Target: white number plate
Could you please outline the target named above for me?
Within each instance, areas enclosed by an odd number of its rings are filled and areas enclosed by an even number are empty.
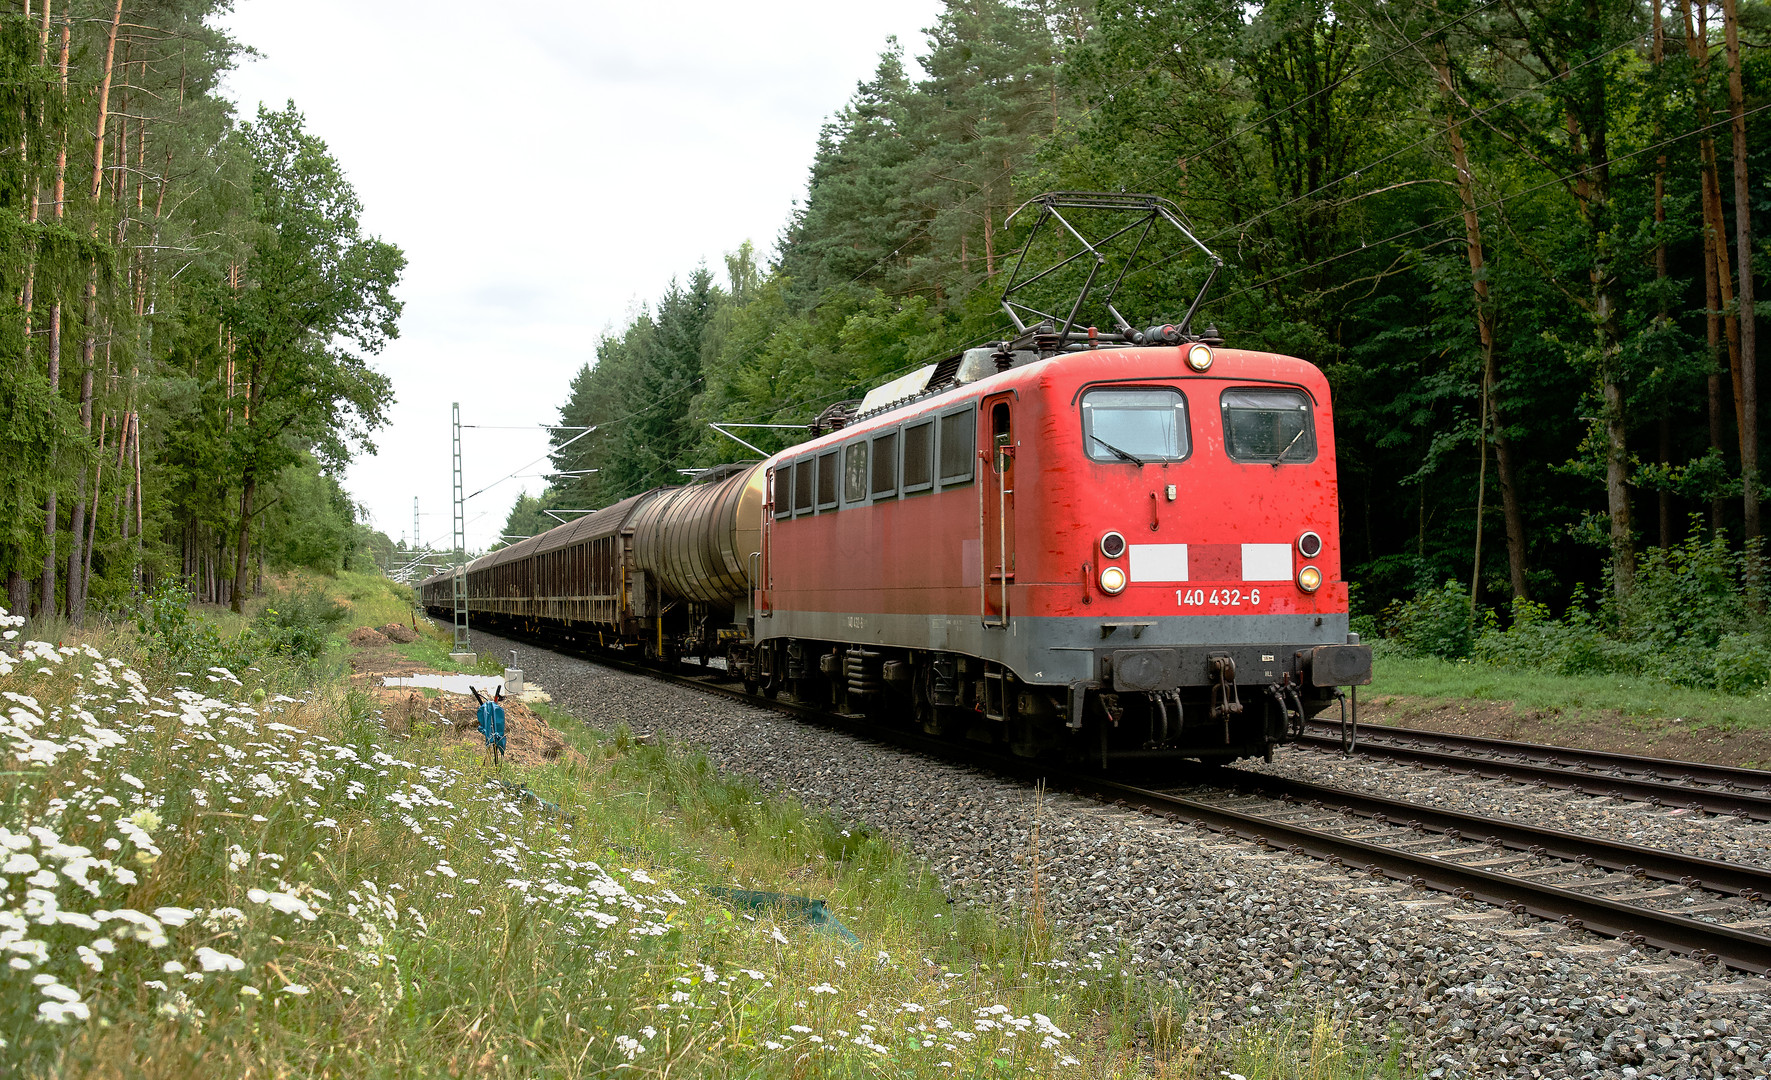
[[[1261,601],[1261,591],[1257,588],[1248,590],[1238,589],[1184,589],[1176,590],[1177,601],[1180,606],[1200,606],[1229,607],[1258,606]]]

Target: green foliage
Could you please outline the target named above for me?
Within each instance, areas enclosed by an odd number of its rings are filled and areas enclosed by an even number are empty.
[[[1422,591],[1410,600],[1392,605],[1385,613],[1388,624],[1387,638],[1406,655],[1456,659],[1468,656],[1475,637],[1468,587],[1454,580],[1447,580],[1441,588]]]
[[[1402,656],[1476,661],[1493,666],[1573,676],[1646,673],[1673,685],[1739,694],[1753,693],[1771,683],[1771,632],[1759,602],[1767,570],[1762,559],[1736,554],[1723,536],[1693,537],[1675,547],[1652,551],[1637,562],[1637,588],[1620,604],[1610,597],[1593,607],[1579,585],[1560,619],[1543,603],[1515,599],[1504,626],[1495,612],[1479,608],[1473,620],[1467,585],[1454,581],[1391,606],[1385,613],[1386,644]]]
[[[305,451],[291,464],[282,469],[266,487],[262,513],[263,548],[267,564],[278,569],[306,569],[328,574],[344,568],[360,552],[366,553],[372,539],[358,522],[358,509],[341,486],[336,476],[325,471],[319,461]]]
[[[192,610],[192,596],[175,582],[162,582],[141,599],[134,617],[145,660],[161,676],[180,671],[200,673],[217,666],[238,673],[267,656],[300,669],[311,665],[324,656],[332,636],[349,612],[312,584],[300,585],[274,594],[248,626],[235,634],[226,634],[216,621]]]
[[[135,624],[142,641],[142,654],[147,665],[163,675],[179,671],[199,673],[218,666],[234,671],[245,670],[257,655],[256,641],[249,633],[225,636],[215,622],[191,611],[191,595],[176,583],[163,582],[141,600]]]
[[[1546,606],[1525,599],[1513,602],[1512,622],[1504,631],[1491,624],[1478,639],[1473,650],[1475,658],[1495,665],[1545,671],[1563,675],[1595,674],[1612,670],[1614,654],[1628,651],[1627,646],[1604,633],[1598,622],[1586,607],[1584,593],[1578,589],[1563,619],[1555,619]]]
[[[323,656],[333,633],[348,617],[349,612],[317,588],[309,586],[272,594],[252,624],[250,632],[255,645],[264,652],[277,654],[301,664],[309,664]]]

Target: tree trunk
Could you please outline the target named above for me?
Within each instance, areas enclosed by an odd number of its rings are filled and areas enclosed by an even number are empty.
[[[1723,457],[1725,450],[1723,427],[1722,383],[1721,312],[1713,231],[1706,226],[1702,232],[1704,259],[1706,334],[1708,365],[1707,387],[1710,446],[1713,453]],[[1710,502],[1710,524],[1713,533],[1720,533],[1723,527],[1725,508],[1721,494],[1712,494]],[[1707,184],[1704,184],[1704,200],[1707,208]]]
[[[79,463],[76,496],[71,506],[70,543],[65,589],[68,618],[76,627],[83,623],[84,601],[81,592],[81,567],[83,563],[83,549],[86,476],[83,463]],[[96,322],[97,268],[95,263],[89,270],[85,307],[86,327],[81,346],[80,419],[85,438],[90,441],[92,430],[92,409],[96,336],[93,328]]]
[[[1663,329],[1668,321],[1664,288],[1668,272],[1667,248],[1664,240],[1665,214],[1665,184],[1667,156],[1663,151],[1655,159],[1653,199],[1653,216],[1656,232],[1654,259],[1656,282],[1661,287],[1658,320]],[[1661,0],[1653,0],[1651,59],[1656,79],[1654,95],[1654,139],[1658,143],[1664,140],[1664,86],[1660,82],[1665,56],[1665,39]],[[1671,547],[1672,521],[1671,492],[1663,480],[1658,495],[1658,546],[1665,550]],[[1671,423],[1664,404],[1657,425],[1659,463],[1665,468],[1671,464]]]
[[[231,607],[234,612],[243,614],[243,604],[248,591],[248,580],[251,528],[251,521],[256,484],[256,475],[248,469],[243,478],[234,581]]]
[[[89,192],[93,215],[91,234],[95,241],[99,235],[99,201],[103,192],[104,166],[109,97],[113,74],[115,47],[124,0],[116,0],[107,39],[107,46],[99,95],[94,148],[94,168]],[[92,431],[92,406],[97,325],[98,268],[95,261],[89,269],[85,298],[85,324],[82,342],[81,420],[85,436],[90,439]],[[85,610],[84,581],[81,570],[89,558],[84,550],[85,474],[83,466],[78,480],[76,501],[73,507],[67,593],[70,620],[77,626],[82,624]]]
[[[135,533],[137,541],[138,555],[142,547],[144,490],[142,484],[142,473],[140,443],[140,419],[138,414],[134,424],[132,451],[134,474],[135,510]],[[140,559],[135,563],[138,580],[141,569]]]
[[[57,492],[54,486],[55,459],[52,455],[50,488],[45,500],[45,542],[44,571],[41,581],[41,598],[40,615],[51,618],[57,610],[57,565],[56,546],[58,517]],[[47,375],[52,393],[59,393],[60,358],[62,329],[62,305],[59,297],[52,305]],[[65,217],[66,136],[58,150],[53,187],[54,217],[59,224]],[[71,33],[71,24],[65,15],[60,34],[59,75],[64,99],[67,91]]]
[[[1733,293],[1719,185],[1714,141],[1707,133],[1700,137],[1700,188],[1704,229],[1707,340],[1713,372],[1720,369],[1722,340],[1726,340],[1730,380],[1734,391],[1737,431],[1744,419],[1740,407],[1744,389],[1740,377],[1738,323],[1732,311]],[[1708,102],[1709,51],[1707,41],[1707,4],[1700,4],[1694,16],[1690,0],[1680,0],[1688,56],[1694,61],[1693,94],[1696,126],[1700,131],[1708,128],[1711,115]],[[1711,431],[1712,448],[1723,450],[1721,387],[1718,375],[1710,376]],[[1718,496],[1712,499],[1711,514],[1712,530],[1720,532],[1726,519],[1723,500]]]
[[[1722,0],[1728,67],[1728,98],[1731,117],[1736,238],[1739,282],[1738,328],[1742,426],[1740,436],[1742,461],[1744,538],[1750,553],[1761,535],[1759,502],[1756,385],[1756,319],[1752,262],[1751,206],[1738,22],[1738,0]]]
[[[1466,231],[1466,247],[1476,301],[1476,317],[1481,353],[1484,422],[1480,438],[1486,443],[1492,428],[1506,526],[1510,582],[1515,599],[1528,598],[1525,530],[1518,495],[1513,451],[1502,416],[1491,397],[1499,378],[1496,342],[1496,319],[1485,269],[1485,256],[1473,179],[1460,124],[1451,109],[1455,101],[1448,58],[1442,46],[1435,72],[1447,104],[1447,140],[1453,156]],[[1475,564],[1479,571],[1481,524],[1478,517]],[[1484,492],[1477,493],[1480,509]],[[1484,450],[1483,463],[1484,483],[1486,458]],[[1475,592],[1473,571],[1472,604]]]
[[[102,491],[102,468],[107,436],[108,414],[101,417],[93,481],[94,485],[84,546],[84,556],[80,574],[81,612],[84,616],[86,599],[89,595],[93,556],[99,520],[99,508]]]
[[[57,609],[57,566],[56,547],[58,519],[57,492],[55,486],[54,461],[52,456],[50,484],[45,501],[44,533],[46,548],[44,559],[44,570],[41,581],[40,614],[45,617],[52,617]],[[61,305],[58,299],[53,305],[48,352],[48,379],[52,393],[59,393],[61,334]]]
[[[1609,365],[1602,381],[1606,435],[1606,481],[1608,508],[1610,515],[1614,590],[1619,599],[1627,597],[1633,590],[1635,574],[1634,549],[1628,481],[1627,429],[1623,388]]]
[[[31,357],[37,244],[33,238],[31,259],[27,266],[22,298],[25,358],[28,362]],[[39,66],[47,66],[48,29],[52,0],[44,0],[39,33]],[[40,178],[33,177],[32,181],[29,220],[34,227],[40,219]],[[29,0],[27,0],[25,15],[29,17]]]
[[[1670,489],[1663,486],[1659,493],[1658,506],[1659,518],[1658,525],[1659,547],[1665,550],[1673,545],[1673,495]],[[1658,421],[1658,456],[1662,467],[1670,466],[1672,457],[1672,425],[1670,416],[1663,413]]]
[[[1587,228],[1592,261],[1589,276],[1592,289],[1591,314],[1599,361],[1600,388],[1603,401],[1607,508],[1610,519],[1613,592],[1621,600],[1634,591],[1635,557],[1629,486],[1628,424],[1621,366],[1621,342],[1613,292],[1617,285],[1610,263],[1610,231],[1612,227],[1609,182],[1607,97],[1602,80],[1596,84],[1584,103],[1584,116],[1570,108],[1566,116],[1571,145],[1587,165],[1573,187]],[[1596,27],[1598,18],[1593,4],[1587,5]]]

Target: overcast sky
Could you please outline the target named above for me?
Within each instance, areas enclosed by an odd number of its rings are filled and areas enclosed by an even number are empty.
[[[915,57],[941,6],[938,0],[869,3],[804,0],[590,2],[536,0],[520,7],[441,0],[238,0],[229,31],[256,51],[226,82],[244,117],[292,98],[347,172],[365,207],[363,227],[406,251],[401,335],[377,360],[398,394],[376,456],[362,458],[347,472],[346,487],[390,538],[411,534],[414,496],[421,502],[423,541],[447,547],[450,533],[450,404],[459,400],[465,424],[529,426],[529,430],[463,430],[466,491],[476,491],[546,453],[546,435],[532,426],[556,421],[573,373],[593,358],[596,341],[702,260],[721,271],[721,257],[748,239],[768,250],[803,191],[819,128],[872,73],[891,34]],[[541,490],[539,476],[501,483],[466,504],[468,546],[480,550],[495,540],[519,489]]]

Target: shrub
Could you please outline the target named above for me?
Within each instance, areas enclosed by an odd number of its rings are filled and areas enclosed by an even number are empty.
[[[325,652],[332,633],[348,615],[347,611],[316,589],[308,588],[287,591],[273,596],[252,625],[251,632],[264,652],[279,654],[302,664],[312,663]]]
[[[1475,636],[1467,587],[1448,579],[1441,588],[1421,592],[1408,601],[1393,605],[1385,611],[1390,640],[1406,655],[1439,657],[1445,659],[1463,659],[1470,655]]]
[[[1730,551],[1725,536],[1716,535],[1705,541],[1695,536],[1670,549],[1652,549],[1639,560],[1635,590],[1619,607],[1619,637],[1647,642],[1662,650],[1685,645],[1713,649],[1729,634],[1755,629],[1746,583],[1751,580],[1757,558]]]
[[[238,671],[250,665],[257,652],[249,633],[226,638],[215,624],[190,611],[191,594],[176,582],[162,582],[143,598],[136,617],[136,625],[143,642],[143,650],[150,664],[164,672],[186,669],[196,671],[218,666]]]
[[[1671,684],[1745,695],[1771,683],[1771,637],[1761,615],[1755,614],[1751,591],[1766,572],[1761,560],[1730,551],[1724,536],[1694,538],[1672,549],[1647,552],[1639,561],[1635,591],[1621,602],[1603,601],[1595,614],[1579,586],[1561,620],[1555,619],[1544,605],[1528,601],[1514,601],[1510,626],[1503,630],[1491,615],[1472,646],[1472,658],[1496,665],[1568,675],[1647,674]],[[1424,594],[1403,607],[1409,610],[1433,610],[1427,599],[1439,594]]]
[[[1716,690],[1740,695],[1752,693],[1771,683],[1771,641],[1762,633],[1725,634],[1713,652],[1711,682]]]

